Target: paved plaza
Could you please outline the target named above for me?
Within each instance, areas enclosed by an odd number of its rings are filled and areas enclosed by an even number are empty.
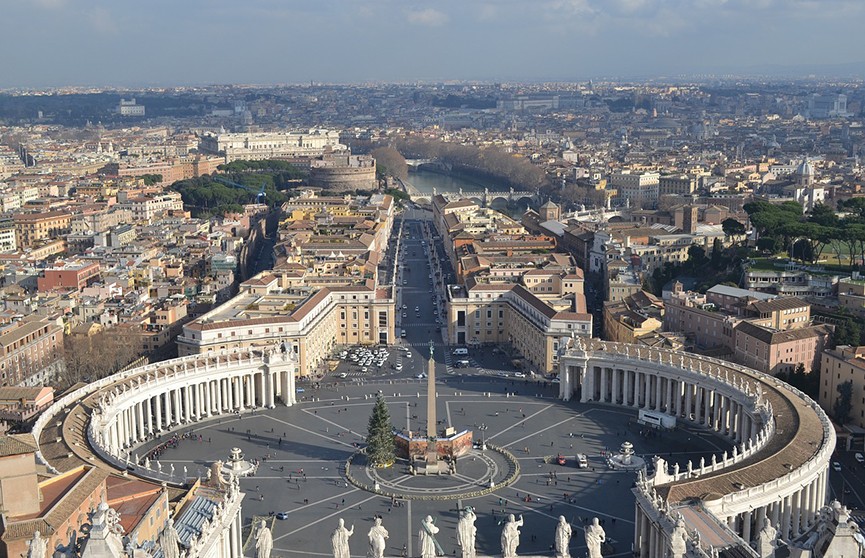
[[[307,386],[298,405],[223,417],[196,425],[192,430],[197,436],[186,438],[158,456],[164,470],[172,465],[192,477],[204,475],[210,462],[226,459],[232,447],[239,447],[248,458],[261,460],[256,476],[242,479],[244,528],[248,530],[253,517],[286,512],[288,519],[273,521],[274,556],[331,556],[329,537],[339,518],[356,528],[351,541],[352,556],[367,556],[367,532],[378,514],[390,533],[387,556],[417,555],[417,533],[422,518],[432,514],[441,530],[437,538],[447,556],[458,552],[455,532],[459,508],[473,505],[477,514],[477,545],[479,556],[500,554],[500,522],[507,513],[524,515],[519,555],[550,555],[557,519],[562,514],[574,525],[571,555],[586,555],[581,526],[595,516],[600,517],[615,555],[630,555],[634,528],[633,473],[608,470],[601,452],[616,450],[625,439],[633,443],[638,454],[648,457],[657,454],[680,464],[731,448],[723,440],[696,429],[646,435],[634,421],[637,413],[616,407],[558,401],[558,385],[516,379],[443,373],[439,375],[437,409],[441,427],[472,428],[476,440],[481,438],[512,453],[520,463],[520,474],[513,484],[476,499],[459,496],[487,487],[490,477],[503,478],[508,464],[492,451],[475,450],[458,461],[457,476],[410,477],[402,463],[387,471],[352,470],[365,483],[375,476],[387,490],[407,495],[393,504],[392,499],[353,486],[345,477],[345,463],[363,442],[374,399],[379,389],[386,397],[394,427],[425,432],[426,382],[406,378],[376,381],[332,383],[316,389]],[[589,469],[578,469],[573,460],[577,452],[589,456]],[[411,499],[441,493],[447,500]],[[559,452],[568,459],[564,467],[554,462]]]

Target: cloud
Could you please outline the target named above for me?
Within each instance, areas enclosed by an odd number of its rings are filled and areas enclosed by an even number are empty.
[[[411,12],[407,15],[408,21],[413,24],[434,27],[440,26],[448,21],[448,16],[444,13],[431,8],[428,8],[423,10]]]

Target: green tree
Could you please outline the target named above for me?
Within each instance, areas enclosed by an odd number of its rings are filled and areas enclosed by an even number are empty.
[[[852,380],[848,380],[838,385],[836,388],[839,394],[833,405],[833,413],[835,421],[842,426],[848,422],[850,418],[850,414],[852,410]]]
[[[854,346],[858,346],[860,343],[862,332],[859,322],[852,318],[848,318],[836,325],[833,335],[833,342],[835,346],[843,345]]]
[[[741,223],[737,220],[733,218],[726,218],[722,223],[722,229],[724,233],[727,237],[734,236],[740,236],[745,234],[746,230],[745,225]]]
[[[371,464],[376,467],[390,467],[395,461],[395,446],[394,435],[388,408],[383,397],[379,393],[368,423],[367,444],[366,453]]]
[[[839,223],[838,217],[834,210],[831,207],[824,204],[817,204],[811,211],[808,217],[808,221],[826,227],[837,227]]]
[[[162,182],[163,176],[162,174],[146,174],[136,177],[143,179],[144,185],[149,186],[160,183]]]
[[[701,267],[706,261],[706,254],[704,248],[693,243],[688,249],[688,259],[686,263],[690,269]]]

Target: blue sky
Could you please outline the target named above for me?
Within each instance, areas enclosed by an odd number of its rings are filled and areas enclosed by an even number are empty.
[[[440,80],[550,80],[575,81],[606,76],[645,77],[716,72],[744,72],[761,67],[861,63],[865,60],[865,0],[172,0],[0,0],[4,22],[0,43],[4,55],[0,70],[0,88],[75,85],[164,85],[222,83],[272,83]]]

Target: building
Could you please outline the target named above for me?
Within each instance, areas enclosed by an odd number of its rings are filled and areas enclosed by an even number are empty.
[[[61,238],[71,231],[71,222],[73,215],[65,211],[50,211],[41,213],[17,213],[13,215],[17,247],[21,249],[34,247],[41,241]]]
[[[636,343],[641,338],[661,330],[663,326],[664,304],[662,300],[647,292],[641,290],[619,301],[604,303],[603,315],[604,319],[604,338],[613,341],[631,343]]]
[[[46,292],[54,290],[68,290],[78,292],[100,279],[100,263],[88,263],[80,261],[61,262],[53,267],[42,270],[37,280],[37,287],[40,292]]]
[[[135,98],[127,100],[121,97],[117,108],[118,114],[125,117],[141,117],[145,116],[145,106],[137,104]]]
[[[852,314],[861,318],[865,317],[865,281],[855,271],[853,277],[848,278],[844,277],[839,279],[837,286],[837,296],[839,305],[852,313]]]
[[[750,321],[743,321],[734,327],[734,357],[735,361],[760,371],[774,375],[793,372],[800,364],[804,365],[806,373],[818,373],[820,366],[820,356],[830,337],[832,330],[831,326],[819,325],[800,327],[795,329],[781,330],[760,326]]]
[[[836,402],[841,395],[837,388],[842,384],[850,381],[852,389],[850,423],[865,430],[865,346],[855,347],[840,345],[832,349],[825,349],[821,355],[820,374],[819,403],[823,409],[834,409]]]
[[[376,344],[390,344],[394,342],[394,301],[390,287],[377,287],[372,279],[356,284],[347,284],[343,281],[336,281],[330,286],[319,288],[311,286],[292,287],[293,275],[288,272],[277,275],[265,272],[241,284],[239,294],[224,304],[183,326],[183,332],[177,339],[179,355],[186,355],[265,346],[284,347],[298,357],[300,375],[313,375],[321,371],[321,367],[337,345]]]
[[[831,118],[841,118],[849,116],[847,109],[847,96],[843,94],[825,93],[814,93],[808,100],[808,104],[807,113],[810,118],[820,119]]]
[[[609,181],[609,187],[617,189],[619,200],[634,208],[649,207],[654,207],[658,200],[659,190],[660,174],[656,172],[634,173],[625,171],[611,174]]]
[[[508,281],[495,281],[488,277],[471,276],[463,286],[450,284],[447,295],[447,313],[448,343],[459,345],[479,345],[500,344],[513,347],[526,359],[525,365],[536,371],[547,373],[556,367],[561,339],[572,335],[590,336],[592,331],[592,315],[586,312],[584,296],[580,295],[582,306],[575,306],[574,299],[544,300],[521,284]],[[564,284],[582,280],[576,276],[572,279],[565,278]]]
[[[689,175],[666,175],[658,177],[658,196],[670,195],[677,196],[690,196],[697,190],[697,177]]]
[[[0,386],[32,386],[48,384],[61,369],[63,353],[63,328],[57,322],[37,315],[33,315],[0,327]]]
[[[302,131],[242,133],[206,133],[201,137],[199,148],[202,152],[224,156],[226,163],[236,160],[256,160],[298,157],[319,157],[327,152],[347,150],[346,146],[339,143],[339,132],[321,129],[311,129]]]
[[[373,157],[366,155],[328,155],[310,162],[309,184],[331,191],[337,191],[354,192],[358,190],[374,190],[376,186],[376,162]]]

